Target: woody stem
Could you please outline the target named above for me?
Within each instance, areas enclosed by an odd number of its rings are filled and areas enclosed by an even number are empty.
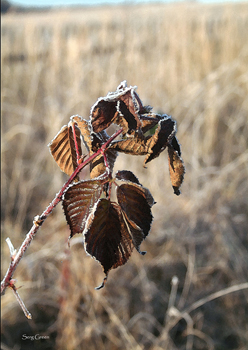
[[[102,154],[109,146],[112,141],[124,130],[120,129],[109,138],[96,153],[93,154],[80,164],[78,166],[70,177],[65,183],[62,187],[60,191],[58,192],[53,200],[43,212],[41,215],[34,218],[33,225],[30,230],[26,235],[26,237],[23,242],[17,253],[11,257],[11,261],[8,269],[1,283],[1,295],[3,295],[6,288],[10,285],[10,281],[12,277],[15,270],[35,235],[46,219],[53,210],[62,199],[62,197],[65,191],[70,184],[75,178],[81,170],[100,154]]]

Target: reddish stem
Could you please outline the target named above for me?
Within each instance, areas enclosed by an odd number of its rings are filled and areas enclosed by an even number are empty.
[[[12,278],[14,272],[29,245],[39,229],[45,220],[52,211],[62,199],[62,197],[65,191],[70,184],[75,178],[79,172],[95,158],[100,154],[101,154],[107,149],[110,144],[117,136],[121,134],[123,130],[121,128],[109,138],[106,143],[102,145],[102,146],[98,151],[88,158],[82,163],[78,165],[78,166],[68,180],[57,194],[53,200],[40,216],[35,217],[33,224],[30,230],[27,234],[26,237],[18,251],[14,257],[15,258],[11,257],[11,261],[8,269],[1,283],[1,295],[4,294],[6,287],[10,286],[10,281]]]
[[[72,128],[74,140],[75,147],[76,151],[77,159],[77,164],[79,164],[79,161],[81,157],[81,154],[80,156],[77,140],[75,126],[75,122],[72,123]]]
[[[109,175],[110,173],[110,169],[107,158],[106,154],[104,150],[101,151],[103,152],[101,152],[103,156],[104,160],[104,162],[106,169],[106,171]]]

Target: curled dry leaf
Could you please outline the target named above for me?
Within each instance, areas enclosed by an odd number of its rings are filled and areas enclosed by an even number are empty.
[[[103,287],[105,283],[109,270],[125,264],[129,258],[133,249],[132,241],[122,216],[121,209],[117,204],[103,198],[98,201],[88,219],[86,225],[84,232],[85,242],[85,251],[100,262],[106,275],[106,276],[102,284],[99,288]]]
[[[93,133],[91,135],[90,122],[77,115],[71,117],[72,120],[77,123],[77,125],[81,132],[84,144],[88,151],[90,156],[96,152],[97,152],[100,147],[109,139],[109,135],[105,131],[105,130],[98,133],[97,134]],[[100,155],[91,162],[90,167],[90,176],[92,179],[100,176],[106,172],[106,168],[103,155]],[[118,154],[116,150],[112,149],[107,149],[106,153],[109,169],[111,171],[113,170],[114,164]]]
[[[184,178],[185,170],[185,169],[182,158],[180,157],[179,152],[169,145],[168,148],[168,153],[169,169],[172,186],[176,195],[180,195],[180,191],[179,188],[180,188]]]
[[[147,154],[146,146],[144,138],[134,137],[130,138],[118,141],[114,141],[111,145],[110,148],[115,150],[121,152],[132,155],[143,155]]]
[[[106,171],[106,166],[103,155],[100,155],[94,159],[90,165],[90,177],[93,178],[97,177],[105,173]],[[103,131],[97,134],[93,134],[92,147],[92,154],[100,148],[104,143],[108,141],[109,137],[109,135],[104,131]],[[116,159],[118,154],[117,150],[111,149],[110,148],[105,151],[105,153],[108,165],[108,171],[111,172],[113,171],[114,165]]]
[[[83,142],[88,152],[92,152],[92,139],[90,127],[89,122],[82,117],[78,115],[75,115],[71,117],[71,120],[76,123],[80,131],[82,136]]]
[[[156,126],[161,119],[162,119],[161,115],[153,113],[149,113],[141,115],[142,125],[142,129],[141,127],[143,134],[144,134],[151,129]]]
[[[100,155],[94,159],[91,164],[90,169],[90,176],[92,179],[96,177],[98,177],[106,172],[106,165],[105,167],[104,157],[101,155]],[[108,169],[112,172],[117,155],[117,151],[109,149],[109,150],[106,151],[106,156],[108,164]]]
[[[48,146],[53,157],[60,168],[64,172],[70,176],[77,167],[78,166],[77,159],[77,149],[78,151],[78,157],[82,156],[81,142],[80,135],[80,131],[78,127],[74,124],[70,122],[68,125],[63,126],[59,132],[51,142]],[[73,126],[75,129],[76,140],[74,141]]]
[[[175,150],[177,151],[179,156],[181,156],[181,152],[180,145],[175,135],[172,139],[170,144],[174,149]]]
[[[123,119],[127,122],[128,126],[128,130],[124,129],[124,134],[128,132],[129,134],[133,130],[138,130],[142,125],[139,114],[141,112],[143,112],[143,106],[141,101],[138,95],[135,91],[136,87],[127,87],[126,80],[119,85],[117,89],[118,99],[117,109],[119,113],[119,116],[123,117]],[[119,122],[121,126],[124,127],[121,122],[119,117]]]
[[[95,179],[94,178],[99,176],[105,173],[106,171],[106,167],[104,161],[104,159],[102,155],[99,155],[91,162],[90,167],[90,175],[91,179]]]
[[[129,220],[133,222],[137,225],[139,229],[141,229],[145,237],[147,236],[150,230],[151,225],[153,217],[151,211],[151,207],[154,203],[153,198],[149,191],[142,186],[134,183],[126,183],[117,187],[116,194],[117,192],[117,199],[119,204],[121,208],[126,214]]]
[[[176,132],[176,122],[172,120],[170,116],[165,116],[164,118],[159,121],[158,126],[153,136],[147,138],[146,147],[147,145],[147,155],[144,162],[144,165],[151,161],[153,159],[159,156],[160,154],[167,146],[170,143]]]
[[[77,233],[82,233],[84,229],[87,218],[91,210],[100,197],[103,190],[103,179],[94,180],[82,181],[76,183],[69,186],[64,195],[62,203],[67,222],[70,228],[71,233],[69,239],[73,237]]]
[[[126,105],[120,97],[120,99],[117,103],[118,118],[116,118],[115,123],[119,125],[123,128],[124,132],[125,133],[129,133],[133,130],[137,130],[139,124],[140,127],[140,123],[137,122],[138,117],[129,110],[130,106],[132,111],[133,109],[131,104],[129,107],[129,103],[128,99]],[[126,94],[128,94],[130,99],[130,92]]]
[[[123,134],[124,134],[133,130],[138,130],[142,125],[139,116],[140,109],[143,107],[140,99],[135,91],[135,87],[127,87],[126,81],[123,81],[117,88],[115,92],[108,93],[106,97],[101,97],[93,106],[91,110],[90,117],[91,125],[93,133],[98,133],[104,130],[108,127],[113,123],[120,125],[123,129]]]
[[[140,248],[141,243],[142,243],[145,238],[145,236],[141,228],[138,227],[133,221],[129,220],[126,213],[123,210],[122,212],[123,218],[126,225],[128,231],[132,240],[133,245],[138,252],[142,255],[145,255],[146,253],[145,251],[141,251]]]
[[[138,179],[131,171],[125,170],[120,170],[122,171],[117,171],[115,175],[116,179],[120,180],[129,181],[134,182],[132,183],[140,184],[139,180]]]
[[[111,125],[118,114],[118,112],[116,108],[116,101],[111,101],[108,99],[101,98],[93,107],[91,111],[91,122],[92,128],[95,133],[98,133],[104,130]]]

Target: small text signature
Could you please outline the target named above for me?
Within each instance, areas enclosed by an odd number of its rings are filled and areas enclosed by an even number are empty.
[[[30,341],[45,339],[49,339],[49,336],[47,335],[42,335],[38,334],[32,335],[23,334],[22,336],[22,340],[32,340]]]

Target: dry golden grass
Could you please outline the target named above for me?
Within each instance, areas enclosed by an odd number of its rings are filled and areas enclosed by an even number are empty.
[[[148,251],[144,258],[135,253],[126,265],[111,272],[106,287],[98,292],[93,288],[101,283],[103,275],[100,265],[85,255],[80,236],[73,239],[69,251],[66,243],[69,233],[61,208],[56,208],[44,224],[15,272],[21,295],[33,317],[32,321],[26,320],[10,289],[2,299],[2,349],[106,349],[113,350],[218,349],[246,349],[248,345],[248,296],[247,292],[248,270],[248,81],[248,4],[206,5],[193,3],[179,4],[108,7],[34,14],[8,14],[2,18],[2,204],[2,275],[9,265],[9,252],[4,239],[9,236],[16,248],[20,245],[35,216],[47,206],[66,179],[55,164],[46,146],[73,113],[88,117],[90,108],[97,98],[113,90],[125,78],[130,85],[138,85],[138,93],[145,104],[151,104],[156,111],[170,114],[178,121],[178,137],[181,143],[187,172],[180,197],[175,197],[169,181],[166,154],[153,161],[146,170],[142,168],[143,159],[120,156],[115,169],[129,168],[137,174],[142,184],[150,189],[157,203],[153,209],[154,220],[151,232],[142,248]],[[29,335],[42,334],[50,337],[46,340],[22,340],[23,334]],[[204,300],[216,291],[221,291],[213,301]],[[193,310],[196,301],[204,298],[200,306]],[[172,276],[178,276],[179,283],[174,282],[171,287]]]

